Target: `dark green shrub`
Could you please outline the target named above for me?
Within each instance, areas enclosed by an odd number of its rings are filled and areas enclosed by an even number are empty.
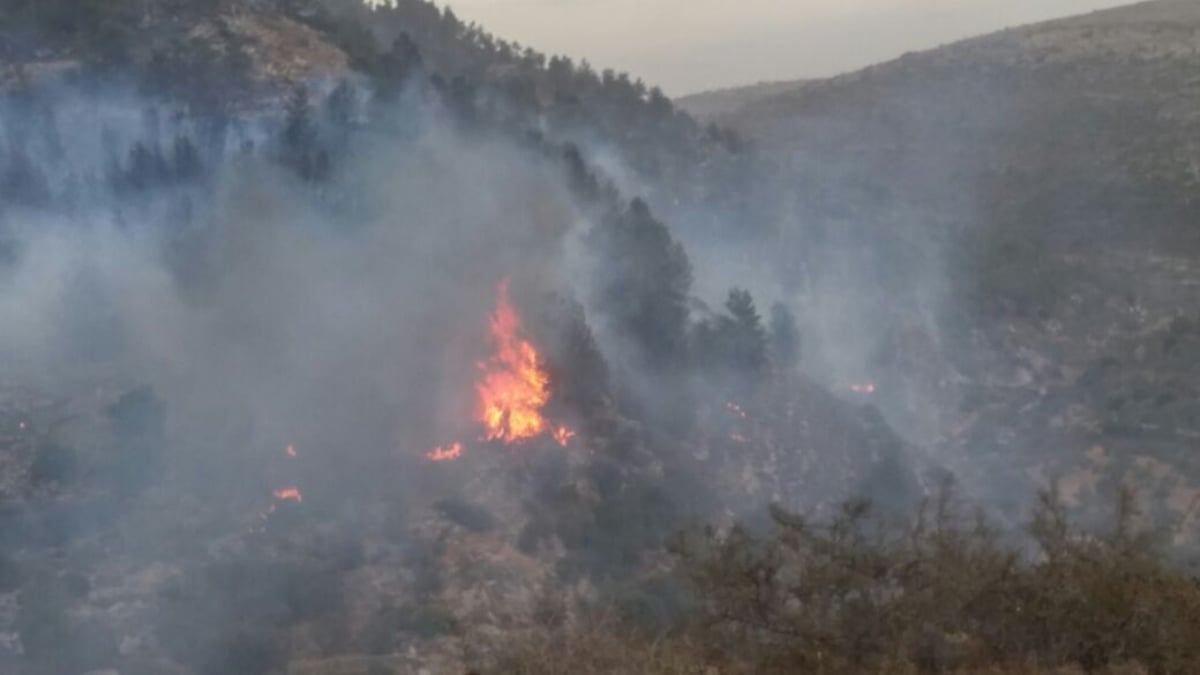
[[[52,443],[47,443],[39,447],[30,469],[31,480],[36,484],[48,484],[52,483],[63,485],[70,483],[78,477],[81,463],[78,453],[72,448]]]
[[[273,675],[285,672],[286,662],[286,654],[283,648],[283,637],[278,631],[259,626],[239,625],[229,630],[221,639],[215,650],[199,668],[200,675]]]
[[[72,597],[77,598],[85,596],[91,591],[91,583],[87,576],[77,571],[72,571],[62,575],[60,582],[64,590]]]
[[[494,516],[484,508],[459,498],[445,498],[440,500],[435,504],[435,508],[447,519],[473,532],[487,532],[493,530],[496,525]]]
[[[247,557],[211,563],[191,569],[163,591],[156,623],[157,637],[176,661],[204,673],[267,673],[287,655],[281,638],[288,628],[302,622],[334,621],[342,609],[341,572],[318,559],[273,560],[264,555],[247,554]],[[264,670],[249,670],[250,666],[268,668]]]
[[[144,387],[125,394],[107,409],[107,415],[118,437],[125,440],[138,437],[162,438],[165,434],[165,406],[151,387]]]
[[[659,575],[645,580],[617,594],[615,603],[618,616],[625,625],[638,628],[649,633],[656,633],[668,630],[672,626],[689,610],[689,598],[681,579],[675,576]]]
[[[8,555],[0,552],[0,593],[8,593],[19,589],[25,581],[25,574],[19,564]]]
[[[44,578],[26,586],[22,592],[15,627],[19,635],[26,659],[40,672],[56,673],[83,672],[112,666],[118,656],[116,637],[109,628],[100,624],[81,620],[71,616],[68,598],[55,579]]]
[[[423,639],[456,633],[459,629],[458,621],[449,610],[435,603],[423,603],[403,608],[396,613],[400,621],[396,627],[401,631],[415,635]]]
[[[146,487],[157,471],[161,454],[166,444],[165,417],[165,405],[150,387],[145,387],[124,395],[107,409],[107,414],[116,437],[117,449],[109,467],[114,487],[122,494],[136,494]]]

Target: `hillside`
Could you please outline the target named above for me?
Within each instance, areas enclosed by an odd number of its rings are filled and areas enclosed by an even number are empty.
[[[0,672],[33,675],[118,672],[122,675],[380,675],[388,673],[992,673],[1078,667],[1097,672],[1195,673],[1200,595],[1176,559],[1194,551],[1200,325],[1192,211],[1175,133],[1193,122],[1162,83],[1188,91],[1190,58],[1164,38],[1142,57],[1146,7],[1104,16],[1106,48],[1075,28],[1031,27],[762,97],[757,89],[717,96],[739,133],[702,124],[646,82],[507,41],[421,0],[371,8],[355,0],[48,0],[0,7]],[[1135,509],[1118,488],[1128,478],[1152,499]],[[1161,548],[1151,526],[1182,522]],[[1077,57],[1041,46],[1048,30]],[[1193,24],[1159,17],[1172,37]],[[1033,494],[1058,478],[1058,500]]]
[[[1195,198],[1200,182],[1200,79],[1200,4],[1165,0],[1011,29],[749,101],[715,117],[779,162],[794,195],[796,251],[819,237],[874,279],[886,268],[893,291],[864,290],[875,302],[848,330],[883,335],[856,358],[873,360],[894,400],[885,406],[893,423],[923,442],[1000,501],[1014,486],[1063,478],[1077,492],[1128,479],[1166,500],[1177,517],[1194,523],[1198,479],[1194,467],[1196,391],[1191,384],[1191,329],[1200,300],[1200,206]],[[811,267],[797,274],[818,298],[847,278]]]
[[[0,324],[0,541],[0,672],[36,675],[105,671],[199,675],[463,671],[553,618],[621,609],[637,617],[675,619],[669,540],[684,529],[764,517],[768,502],[815,513],[864,492],[900,510],[929,493],[939,470],[870,406],[796,370],[800,339],[788,304],[691,261],[705,232],[739,241],[755,228],[736,218],[757,159],[730,136],[706,130],[644,82],[507,43],[425,1],[372,10],[357,2],[123,0],[111,3],[52,2],[3,6],[4,81],[0,96]]]
[[[787,81],[785,82],[767,82],[693,94],[676,99],[676,104],[693,116],[702,121],[721,121],[746,106],[781,93],[794,91],[801,88],[805,81]]]
[[[987,152],[987,174],[1017,181],[1030,174],[1059,176],[1058,180],[1101,181],[1114,188],[1138,189],[1163,184],[1181,187],[1176,197],[1195,185],[1195,105],[1199,84],[1190,74],[1200,56],[1200,10],[1192,3],[1166,0],[1010,30],[928,52],[909,54],[894,62],[761,98],[720,119],[763,145],[794,157],[834,147],[838,158],[864,166],[882,160],[887,171],[901,176],[898,166],[926,142],[949,148],[939,153],[939,161],[969,163],[975,152]],[[1027,187],[1038,182],[1038,178],[1012,186],[1029,199]],[[1087,178],[1063,175],[1087,171]],[[1052,146],[1055,152],[1038,152]]]

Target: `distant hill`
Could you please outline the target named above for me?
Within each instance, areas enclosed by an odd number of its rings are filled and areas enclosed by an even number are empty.
[[[824,290],[842,283],[834,270],[850,267],[875,280],[891,279],[874,315],[857,324],[854,334],[887,333],[875,351],[892,389],[903,390],[889,407],[894,420],[905,418],[945,457],[965,457],[964,474],[975,472],[983,492],[1032,477],[1083,476],[1087,491],[1134,476],[1173,498],[1177,515],[1190,514],[1198,480],[1192,458],[1197,430],[1183,420],[1200,416],[1190,362],[1197,362],[1193,329],[1200,295],[1200,2],[1163,0],[1001,31],[832,78],[775,90],[759,87],[687,98],[680,105],[734,130],[778,163],[781,183],[790,186],[796,231],[788,234],[792,255],[810,260],[801,276]],[[921,304],[896,299],[919,288],[937,288],[922,304],[934,308],[936,328],[893,330],[920,315]]]
[[[1068,167],[1104,175],[1100,180],[1118,187],[1162,181],[1185,187],[1197,186],[1197,126],[1200,122],[1200,80],[1195,74],[1200,61],[1200,4],[1183,0],[1162,0],[1004,31],[921,53],[831,79],[779,89],[759,87],[740,91],[736,108],[694,107],[718,93],[684,100],[699,116],[718,120],[780,155],[856,154],[885,161],[881,168],[897,168],[896,161],[913,153],[921,140],[978,151],[1006,147],[1005,158],[990,156],[992,174],[1015,169],[1041,184],[1042,172]],[[899,143],[876,142],[890,137]],[[1041,152],[1050,143],[1054,153]]]
[[[697,93],[676,99],[676,104],[701,121],[718,120],[734,113],[746,106],[781,93],[792,92],[804,86],[806,79],[780,82],[766,82],[750,85]]]

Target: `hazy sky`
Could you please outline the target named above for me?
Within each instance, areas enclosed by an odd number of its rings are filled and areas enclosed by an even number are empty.
[[[663,88],[671,95],[762,81],[827,76],[898,56],[906,51],[933,47],[956,39],[1015,25],[1130,3],[1126,0],[457,0],[443,1],[462,19],[475,21],[494,33],[551,54],[560,53],[589,60],[598,68],[611,67],[629,72]]]

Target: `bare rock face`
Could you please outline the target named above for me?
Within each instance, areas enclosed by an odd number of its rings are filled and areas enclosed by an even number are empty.
[[[11,35],[0,31],[0,44],[20,45],[34,38],[43,45],[37,49],[6,49],[0,64],[0,88],[57,81],[113,66],[129,69],[141,78],[165,61],[179,59],[201,68],[197,55],[222,59],[231,71],[224,76],[248,79],[258,96],[270,95],[297,84],[345,77],[351,73],[349,58],[329,37],[301,22],[312,15],[311,7],[296,5],[289,14],[270,2],[206,3],[147,2],[135,13],[129,5],[115,6],[102,19],[121,25],[120,34],[107,37],[120,48],[100,39],[80,40],[69,31],[87,32],[95,26],[64,27],[64,35],[51,34],[32,38],[21,31],[33,30],[14,24]]]
[[[286,17],[249,11],[233,11],[196,25],[188,32],[188,38],[207,41],[219,50],[238,50],[246,56],[250,64],[253,79],[261,85],[273,88],[283,87],[316,79],[337,79],[350,74],[349,59],[345,53],[328,42],[326,38],[312,29]]]

